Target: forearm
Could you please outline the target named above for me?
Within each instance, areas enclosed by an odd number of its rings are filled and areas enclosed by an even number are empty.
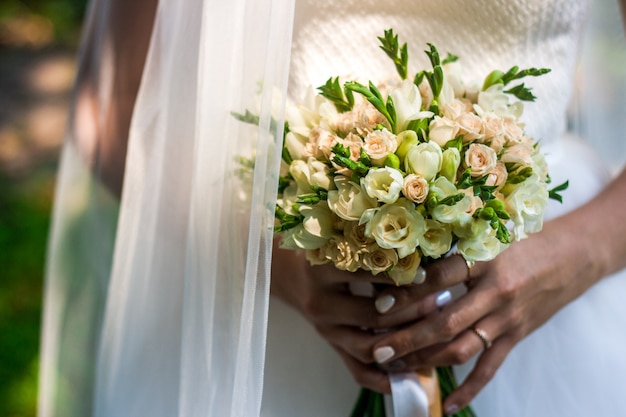
[[[590,274],[589,278],[595,282],[603,277],[626,267],[626,169],[601,192],[590,201],[572,212],[553,221],[546,225],[547,229],[557,229],[553,235],[559,239],[559,244],[577,251],[576,256],[570,257],[578,263],[578,267]]]

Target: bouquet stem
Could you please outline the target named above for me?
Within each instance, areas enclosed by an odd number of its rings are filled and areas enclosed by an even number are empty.
[[[362,387],[359,396],[350,416],[351,417],[387,417],[385,412],[384,401],[384,395]],[[457,382],[451,367],[441,367],[437,369],[437,373],[442,401],[457,388]],[[451,416],[452,417],[476,417],[476,415],[469,405]]]

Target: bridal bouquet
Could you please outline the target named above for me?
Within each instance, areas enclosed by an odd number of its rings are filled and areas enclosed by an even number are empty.
[[[487,75],[480,89],[465,88],[455,56],[449,55],[442,60],[433,44],[426,52],[432,65],[432,71],[420,71],[410,80],[407,73],[408,57],[406,43],[400,47],[396,37],[390,29],[380,39],[382,48],[395,64],[400,78],[377,84],[371,81],[366,85],[352,81],[340,84],[339,78],[330,78],[308,105],[291,106],[287,111],[283,154],[284,170],[280,180],[276,230],[282,235],[281,245],[286,248],[306,250],[310,264],[332,263],[339,269],[353,271],[360,269],[387,276],[397,285],[413,283],[420,264],[442,257],[455,245],[467,261],[487,261],[496,257],[514,239],[518,240],[541,229],[543,216],[549,197],[560,199],[559,193],[566,185],[548,191],[549,177],[545,160],[538,144],[525,134],[519,119],[524,107],[520,101],[509,103],[509,95],[524,100],[535,100],[530,90],[522,84],[509,86],[513,82],[527,76],[540,76],[550,70],[511,68],[508,72],[494,71]]]
[[[453,54],[441,59],[435,46],[430,44],[426,52],[432,68],[420,71],[409,79],[407,44],[401,45],[391,29],[379,38],[383,50],[395,64],[399,77],[392,80],[361,83],[330,78],[306,104],[287,106],[282,169],[276,208],[276,232],[281,233],[281,247],[306,251],[308,261],[313,265],[331,263],[337,268],[348,271],[366,270],[375,275],[383,274],[397,285],[415,283],[419,266],[448,254],[454,246],[468,262],[492,260],[512,242],[541,229],[548,198],[560,199],[558,192],[566,188],[567,183],[548,191],[549,177],[545,160],[537,142],[525,134],[519,119],[523,109],[521,100],[535,100],[529,88],[518,81],[527,76],[540,76],[550,70],[512,68],[506,72],[492,70],[477,88],[465,87],[462,70]],[[380,399],[373,395],[362,395],[353,415],[384,415]],[[449,369],[439,373],[443,394],[451,392],[456,385]],[[456,415],[474,415],[467,408]]]

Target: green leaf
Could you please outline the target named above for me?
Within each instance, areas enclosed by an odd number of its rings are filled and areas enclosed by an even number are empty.
[[[354,98],[351,92],[345,91],[342,89],[339,83],[339,77],[334,78],[330,77],[324,85],[317,88],[321,95],[331,101],[339,112],[343,112],[350,111],[354,105]]]
[[[446,58],[442,61],[441,65],[445,65],[449,63],[452,63],[458,61],[459,57],[448,52]]]
[[[407,78],[408,68],[408,51],[406,42],[400,47],[398,40],[398,36],[394,34],[393,29],[384,30],[384,37],[378,37],[381,43],[380,47],[393,62],[399,75],[403,80]]]
[[[459,194],[452,195],[445,198],[438,202],[442,205],[453,206],[462,200],[465,196],[465,194],[461,193],[457,193]]]
[[[563,202],[563,199],[559,192],[566,190],[569,186],[569,181],[565,181],[565,182],[555,187],[548,191],[549,195],[549,198],[557,201],[561,203]]]
[[[524,83],[521,84],[504,91],[504,93],[511,94],[523,101],[528,101],[533,102],[536,100],[536,96],[531,93],[532,88],[525,87]]]
[[[362,95],[386,118],[390,125],[393,133],[396,133],[396,114],[392,99],[388,97],[386,102],[377,88],[370,80],[369,84],[369,88],[357,82],[348,82],[343,86],[348,90],[353,91]]]

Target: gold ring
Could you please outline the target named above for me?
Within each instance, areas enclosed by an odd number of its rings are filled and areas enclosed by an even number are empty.
[[[483,344],[485,349],[489,349],[492,345],[492,343],[489,339],[485,330],[477,326],[473,326],[471,329],[481,340]]]

